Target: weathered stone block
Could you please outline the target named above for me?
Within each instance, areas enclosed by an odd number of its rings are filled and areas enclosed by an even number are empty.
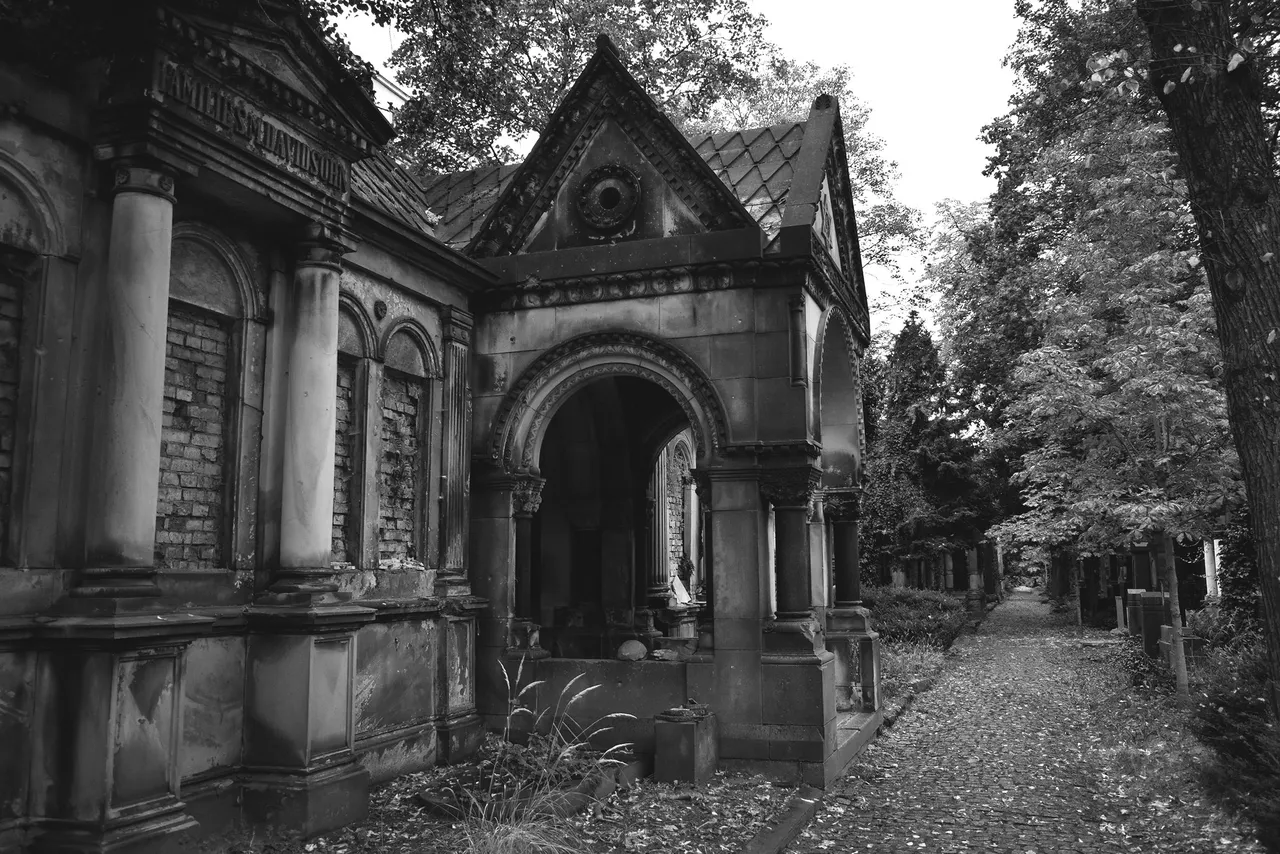
[[[661,782],[690,782],[696,785],[701,785],[714,777],[718,762],[718,732],[716,716],[712,713],[700,717],[680,720],[667,718],[660,714],[654,721],[654,737],[655,743],[654,778]]]

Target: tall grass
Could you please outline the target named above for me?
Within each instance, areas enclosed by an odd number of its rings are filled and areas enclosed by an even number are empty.
[[[570,826],[558,820],[612,790],[611,770],[624,764],[619,756],[631,750],[631,743],[617,744],[601,752],[593,748],[590,741],[612,730],[614,721],[636,718],[630,713],[607,713],[583,726],[575,717],[572,710],[600,685],[578,686],[584,675],[575,676],[562,688],[553,704],[537,712],[531,699],[546,680],[523,682],[525,659],[521,659],[513,680],[505,664],[499,662],[507,692],[507,709],[501,739],[494,746],[492,764],[485,788],[479,792],[466,792],[461,804],[469,854],[564,854],[581,850]],[[527,731],[529,737],[524,745],[515,743],[516,738]]]

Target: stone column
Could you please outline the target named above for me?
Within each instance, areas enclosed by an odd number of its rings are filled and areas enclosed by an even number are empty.
[[[821,472],[810,464],[791,468],[771,470],[763,473],[760,480],[761,495],[773,506],[775,535],[774,568],[776,591],[776,609],[773,621],[766,626],[768,637],[766,646],[775,650],[806,654],[823,651],[821,630],[812,611],[811,595],[810,527],[814,494]]]
[[[532,475],[525,475],[515,481],[512,496],[512,506],[515,529],[515,617],[512,621],[512,636],[509,643],[510,647],[534,658],[546,656],[547,652],[540,647],[539,632],[540,626],[534,610],[532,589],[533,549],[532,522],[540,507],[545,480]]]
[[[155,529],[160,459],[174,191],[174,176],[160,169],[122,162],[115,170],[111,227],[103,297],[100,301],[99,402],[92,430],[94,435],[87,489],[86,564],[78,587],[71,592],[72,597],[123,597],[159,595],[154,578]]]
[[[340,254],[345,250],[322,225],[315,225],[310,229],[295,268],[292,300],[292,336],[288,351],[282,498],[280,561],[270,589],[277,593],[326,593],[337,589],[329,580],[332,528],[336,394]]]
[[[667,504],[667,479],[668,455],[664,450],[658,457],[650,476],[648,517],[649,525],[648,535],[649,539],[646,594],[649,606],[654,609],[662,609],[668,607],[670,596],[669,564],[670,560],[669,519]]]
[[[1220,595],[1217,573],[1217,540],[1208,539],[1203,542],[1203,549],[1206,585],[1206,598],[1212,598],[1217,599]]]
[[[465,576],[470,497],[469,478],[471,424],[471,399],[469,382],[472,326],[473,320],[471,314],[456,308],[447,308],[444,314],[444,347],[443,488],[443,505],[441,513],[443,559],[441,576]]]
[[[838,610],[861,606],[858,529],[860,495],[855,491],[845,492],[829,491],[825,495],[826,517],[831,520],[833,531],[833,571],[835,587],[835,606]]]
[[[825,497],[827,518],[832,520],[836,606],[828,615],[827,647],[835,656],[835,697],[837,710],[873,712],[879,707],[879,659],[880,647],[878,634],[871,630],[871,614],[861,603],[858,543],[858,528],[860,492],[856,490],[838,492],[828,491]]]

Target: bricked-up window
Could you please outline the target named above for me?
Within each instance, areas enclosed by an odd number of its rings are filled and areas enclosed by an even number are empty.
[[[19,345],[21,334],[22,306],[22,277],[19,271],[10,267],[0,255],[0,553],[6,550],[8,541],[8,528],[12,503],[12,472],[17,419],[16,413],[19,379]]]
[[[425,541],[424,519],[425,428],[429,418],[430,400],[426,379],[426,362],[422,348],[415,339],[402,329],[389,339],[385,353],[385,369],[381,390],[381,450],[378,469],[378,561],[423,560],[422,545]]]
[[[159,500],[157,508],[157,566],[180,570],[217,568],[224,565],[226,424],[230,336],[223,322],[197,311],[171,304],[167,336]]]
[[[382,394],[381,456],[378,475],[379,497],[379,560],[420,560],[417,547],[417,516],[422,485],[421,424],[423,385],[420,379],[388,370],[384,376]]]
[[[337,378],[335,457],[334,494],[331,560],[335,563],[357,563],[355,527],[357,521],[355,513],[356,508],[353,493],[356,486],[357,420],[355,391],[358,363],[344,354],[339,357]]]

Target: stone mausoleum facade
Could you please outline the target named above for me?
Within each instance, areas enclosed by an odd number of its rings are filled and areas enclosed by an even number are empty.
[[[717,715],[720,763],[825,785],[878,725],[876,643],[858,594],[857,511],[864,448],[858,370],[869,327],[838,104],[820,97],[805,121],[687,140],[636,84],[605,39],[524,163],[417,181],[384,152],[392,127],[310,28],[278,1],[229,18],[214,4],[178,1],[152,8],[129,55],[52,75],[0,61],[0,851],[165,851],[235,833],[311,835],[363,817],[371,783],[471,754],[508,708],[501,666],[544,680],[543,701],[578,673],[601,685],[584,716],[623,710],[636,715],[609,736],[652,755],[654,714],[696,698]]]

